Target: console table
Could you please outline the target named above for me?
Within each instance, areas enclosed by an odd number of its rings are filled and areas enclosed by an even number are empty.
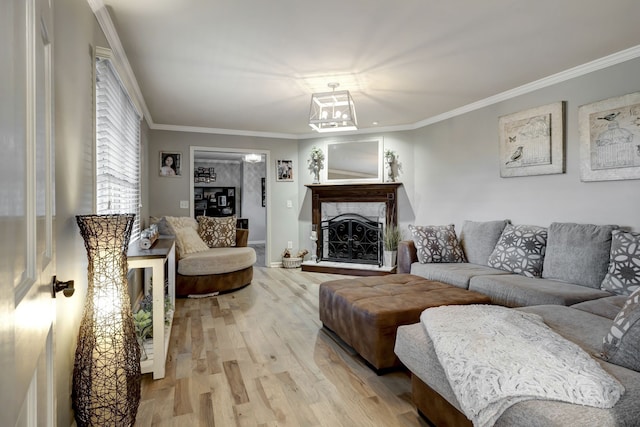
[[[128,267],[132,269],[139,268],[151,269],[151,286],[146,286],[149,275],[145,273],[145,294],[151,287],[153,298],[153,336],[151,344],[144,344],[148,356],[147,360],[141,361],[141,373],[153,372],[153,379],[165,378],[165,364],[170,338],[171,326],[173,318],[173,312],[166,314],[170,320],[165,326],[165,263],[167,267],[168,294],[173,307],[175,307],[175,240],[171,238],[159,238],[150,249],[140,249],[137,240],[129,246],[127,254]]]

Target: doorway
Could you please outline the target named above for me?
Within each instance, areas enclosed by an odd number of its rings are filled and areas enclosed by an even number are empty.
[[[237,227],[249,229],[249,245],[255,248],[257,257],[256,266],[269,266],[267,246],[270,227],[268,211],[268,202],[266,198],[268,181],[269,152],[264,150],[254,150],[212,147],[191,147],[190,154],[191,169],[194,175],[190,187],[191,206],[190,215],[195,218],[200,215],[213,216],[236,216],[238,220]],[[259,155],[246,157],[249,153]]]

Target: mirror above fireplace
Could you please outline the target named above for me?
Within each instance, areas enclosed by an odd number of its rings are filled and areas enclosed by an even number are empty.
[[[331,183],[374,182],[382,182],[383,170],[382,163],[382,141],[377,138],[372,138],[355,141],[340,141],[327,143],[326,176],[326,182]]]

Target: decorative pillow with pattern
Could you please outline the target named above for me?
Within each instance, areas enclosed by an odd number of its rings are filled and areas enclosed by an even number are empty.
[[[217,217],[197,216],[199,227],[198,232],[203,241],[211,248],[222,247],[229,247],[236,246],[236,216],[224,217]]]
[[[176,232],[176,244],[178,253],[182,256],[193,253],[206,251],[210,249],[194,229],[190,227],[183,227],[175,230]]]
[[[505,228],[493,251],[488,260],[488,266],[528,277],[541,277],[547,240],[547,228],[528,225],[514,225],[508,224]]]
[[[622,309],[615,318],[610,331],[603,339],[603,347],[602,358],[607,361],[636,371],[640,371],[640,287],[630,295]]]
[[[611,247],[608,270],[606,275],[601,285],[601,289],[610,292],[621,295],[631,295],[635,290],[640,289],[640,233],[635,233],[618,230],[613,230]]]
[[[417,256],[420,263],[461,263],[466,262],[466,258],[457,238],[453,224],[443,226],[419,226],[409,225],[417,252]]]

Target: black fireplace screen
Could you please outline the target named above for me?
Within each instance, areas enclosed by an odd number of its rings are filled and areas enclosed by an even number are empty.
[[[320,260],[326,261],[382,265],[383,260],[382,231],[382,223],[357,214],[343,214],[321,222],[321,231],[318,241],[321,256]]]

